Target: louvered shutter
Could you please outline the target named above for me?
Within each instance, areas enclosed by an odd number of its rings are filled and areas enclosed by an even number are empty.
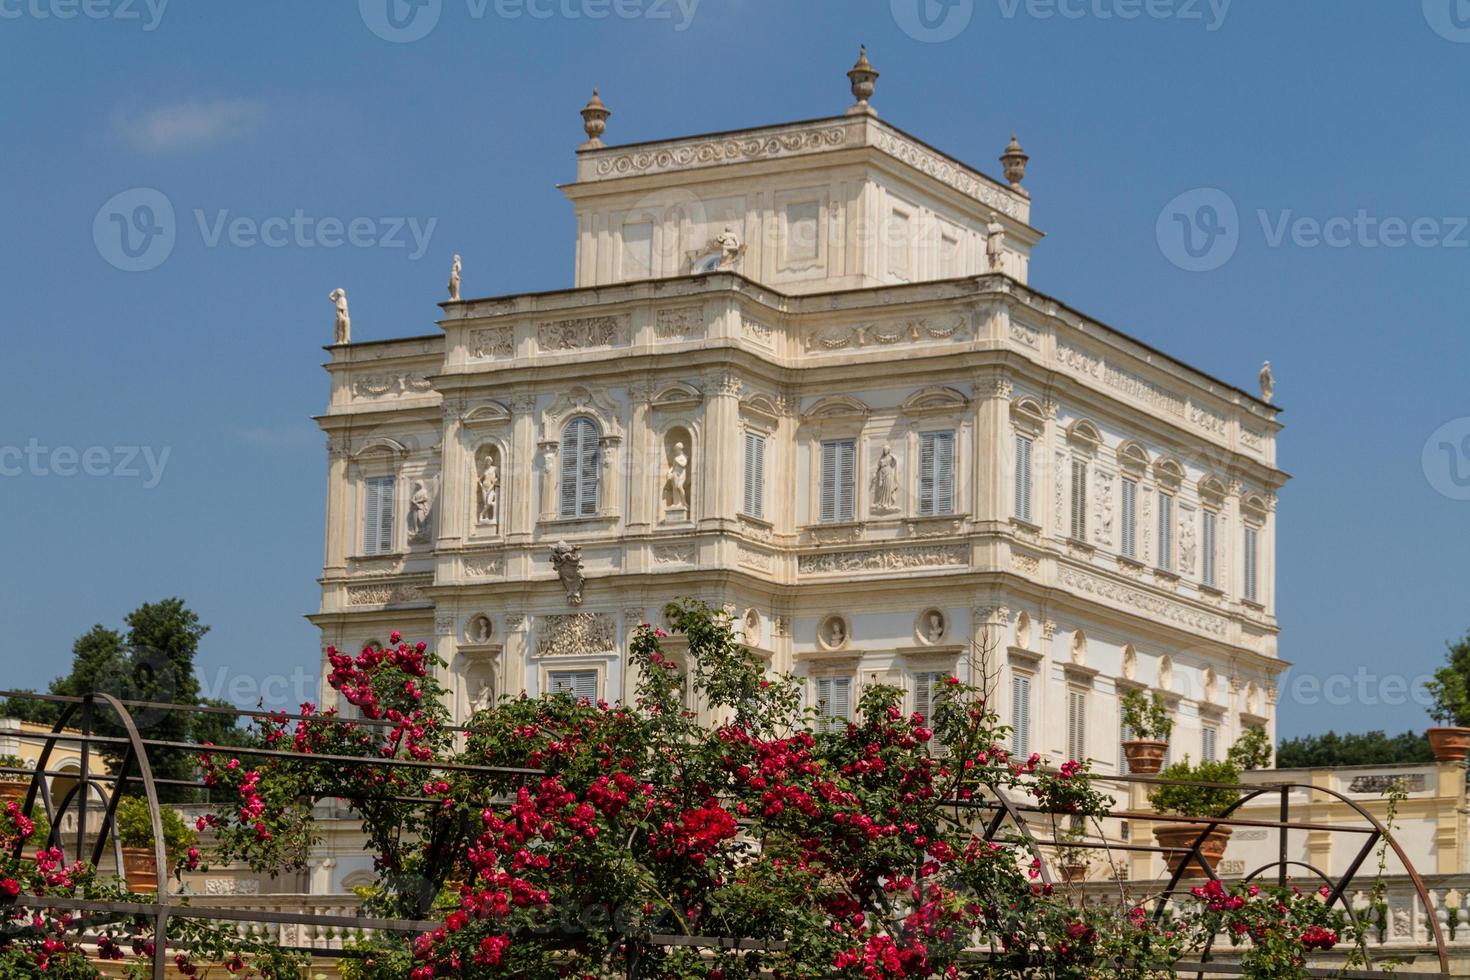
[[[1212,762],[1216,760],[1218,732],[1215,726],[1205,726],[1202,730],[1202,760]]]
[[[577,700],[585,700],[595,703],[598,697],[596,671],[557,671],[550,674],[552,693],[567,693]]]
[[[943,695],[945,681],[948,675],[941,672],[917,672],[915,676],[915,711],[924,717],[927,723],[932,723],[934,711]]]
[[[1211,511],[1204,511],[1202,515],[1202,580],[1204,584],[1213,587],[1217,585],[1216,560],[1216,514]]]
[[[1028,522],[1032,521],[1032,439],[1017,435],[1015,447],[1015,517]]]
[[[564,428],[560,450],[559,497],[559,514],[563,517],[575,517],[578,513],[579,490],[578,485],[578,471],[580,459],[580,426],[583,419],[574,419]]]
[[[1134,559],[1137,555],[1137,498],[1138,486],[1137,481],[1125,478],[1122,483],[1121,500],[1122,539],[1121,552],[1127,558]]]
[[[1121,720],[1121,712],[1119,725],[1120,741],[1124,743],[1134,740],[1134,734],[1128,725]],[[1131,773],[1131,768],[1124,753],[1120,750],[1119,773],[1126,775]]]
[[[838,443],[832,442],[823,442],[821,446],[821,471],[819,483],[820,495],[820,520],[824,522],[835,522],[837,518],[837,470]]]
[[[580,471],[578,484],[579,512],[582,516],[594,516],[599,508],[601,450],[597,428],[591,420],[583,418],[580,436],[581,445],[580,460]]]
[[[954,451],[955,441],[953,432],[925,434],[924,441],[928,449],[929,461],[926,467],[921,458],[921,472],[929,475],[930,506],[925,510],[922,503],[922,483],[921,488],[921,512],[928,514],[943,514],[952,513],[954,509]]]
[[[1086,490],[1087,466],[1084,461],[1073,459],[1071,469],[1071,537],[1078,541],[1086,541]]]
[[[1244,581],[1244,597],[1250,601],[1257,601],[1258,595],[1258,557],[1257,553],[1258,537],[1257,528],[1247,526],[1244,530],[1244,552],[1243,559]]]
[[[365,482],[364,497],[364,520],[363,553],[368,554],[384,554],[392,551],[396,499],[395,490],[396,482],[393,476],[368,478]]]
[[[1081,761],[1086,760],[1086,723],[1087,697],[1084,691],[1068,691],[1068,722],[1067,735],[1068,755],[1070,759]]]
[[[851,714],[851,677],[824,677],[816,679],[817,705],[818,715],[826,728],[837,728],[849,719]]]
[[[1012,689],[1012,733],[1013,755],[1022,758],[1030,757],[1030,707],[1031,683],[1029,677],[1014,674]]]
[[[746,432],[744,438],[744,511],[748,516],[763,517],[764,485],[764,471],[766,440],[763,435],[752,432]]]
[[[936,511],[936,434],[926,433],[921,436],[920,443],[919,478],[918,494],[919,498],[919,514],[924,515],[933,515]]]
[[[1174,499],[1171,495],[1160,492],[1158,496],[1159,509],[1158,514],[1158,538],[1159,542],[1157,567],[1166,571],[1173,571],[1173,509]]]
[[[844,522],[853,521],[855,513],[855,488],[856,484],[855,441],[846,440],[840,443],[838,510],[839,514],[838,520]]]

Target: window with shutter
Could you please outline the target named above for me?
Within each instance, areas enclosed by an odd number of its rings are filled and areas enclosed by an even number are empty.
[[[560,452],[559,516],[563,517],[596,516],[599,504],[600,430],[594,420],[583,415],[569,421],[563,431]]]
[[[1121,720],[1121,708],[1120,710],[1120,722],[1119,724],[1120,742],[1125,743],[1134,740],[1134,734],[1129,726]],[[1128,763],[1126,755],[1120,750],[1119,773],[1126,775],[1131,773],[1131,768]]]
[[[1244,530],[1243,559],[1244,583],[1243,581],[1244,598],[1253,602],[1258,601],[1258,532],[1256,528],[1247,526]]]
[[[1021,759],[1027,758],[1031,753],[1030,731],[1031,725],[1031,679],[1026,676],[1017,674],[1013,676],[1012,691],[1012,737],[1013,755]]]
[[[577,701],[585,700],[594,703],[598,700],[597,680],[598,676],[594,669],[584,671],[554,671],[549,674],[551,693],[568,693]]]
[[[1069,690],[1068,695],[1067,739],[1067,752],[1070,759],[1084,761],[1087,757],[1086,734],[1087,694],[1083,691]]]
[[[1085,541],[1087,526],[1086,515],[1087,493],[1087,464],[1084,460],[1074,459],[1071,466],[1071,537],[1078,541]]]
[[[1202,516],[1201,545],[1202,553],[1202,580],[1205,585],[1212,587],[1217,586],[1216,555],[1216,542],[1217,520],[1216,514],[1211,511],[1203,511]]]
[[[1216,761],[1218,730],[1215,726],[1206,725],[1202,730],[1202,745],[1201,756],[1202,760],[1211,762]]]
[[[1166,571],[1173,571],[1173,538],[1174,522],[1173,509],[1174,499],[1172,495],[1160,491],[1158,495],[1158,555],[1157,568]]]
[[[817,714],[823,726],[830,729],[843,726],[851,717],[851,693],[852,679],[848,677],[822,677],[816,679]]]
[[[1124,478],[1122,482],[1121,497],[1121,552],[1126,558],[1137,559],[1137,506],[1138,484],[1136,480]]]
[[[364,485],[363,553],[367,555],[392,553],[393,548],[393,538],[396,497],[396,479],[392,476],[367,478]]]
[[[1028,437],[1017,435],[1015,442],[1015,500],[1014,505],[1015,515],[1019,520],[1032,522],[1032,461],[1033,441]]]
[[[763,434],[747,431],[744,436],[744,513],[750,516],[759,518],[763,517],[766,438]]]
[[[954,433],[950,432],[923,433],[920,438],[919,493],[919,514],[930,515],[953,513],[954,508]]]
[[[856,478],[855,439],[823,441],[821,445],[820,521],[830,523],[841,523],[853,521],[855,512],[855,484]]]

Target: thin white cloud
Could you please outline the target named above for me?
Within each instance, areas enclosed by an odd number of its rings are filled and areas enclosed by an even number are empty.
[[[247,136],[257,128],[265,115],[265,103],[246,99],[223,99],[211,101],[196,101],[158,106],[136,111],[120,111],[114,114],[111,129],[114,136],[139,151],[154,153],[193,149]]]

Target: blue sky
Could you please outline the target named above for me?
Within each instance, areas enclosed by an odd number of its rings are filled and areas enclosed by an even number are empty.
[[[989,172],[1012,130],[1032,155],[1033,222],[1049,234],[1032,260],[1032,284],[1217,376],[1251,389],[1262,359],[1272,359],[1285,420],[1279,461],[1295,478],[1281,497],[1278,585],[1283,655],[1296,663],[1281,699],[1280,731],[1421,727],[1426,717],[1401,686],[1436,667],[1446,641],[1470,628],[1464,559],[1469,463],[1470,181],[1463,95],[1470,72],[1470,1],[1456,0],[946,0],[837,0],[430,0],[417,19],[385,20],[381,0],[223,4],[179,0],[0,0],[0,79],[11,94],[0,111],[0,286],[7,383],[0,390],[0,448],[4,540],[0,608],[10,639],[5,682],[39,686],[66,667],[73,636],[153,598],[183,595],[213,627],[200,662],[207,690],[249,701],[267,677],[314,676],[318,642],[309,623],[321,561],[325,453],[310,417],[325,407],[331,287],[348,289],[358,340],[431,332],[451,253],[464,254],[466,294],[488,295],[568,286],[574,224],[555,183],[572,179],[580,107],[596,84],[612,110],[609,143],[839,114],[849,102],[845,72],[863,41],[882,75],[874,103],[883,117]],[[1221,190],[1237,218],[1202,272],[1185,271],[1158,220],[1172,200],[1203,187]],[[156,249],[131,259],[108,242],[105,203],[121,193],[137,237],[163,219],[138,188],[159,192],[175,211],[173,248],[150,270]],[[298,225],[279,247],[219,230],[238,217],[270,236]],[[1202,221],[1195,194],[1183,212]]]

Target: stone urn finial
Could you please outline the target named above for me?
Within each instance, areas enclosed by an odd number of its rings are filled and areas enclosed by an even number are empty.
[[[594,88],[592,95],[588,102],[580,111],[584,121],[584,130],[589,138],[581,148],[596,148],[604,145],[601,138],[606,129],[606,122],[612,113],[601,100],[598,89]]]
[[[1013,190],[1022,191],[1021,185],[1024,178],[1029,155],[1024,152],[1014,133],[1004,152],[999,158],[1004,167],[1004,175]]]
[[[854,66],[847,73],[850,80],[851,91],[856,101],[848,110],[849,114],[877,114],[868,103],[874,93],[876,81],[880,73],[874,69],[867,56],[865,45],[860,48],[860,55]]]

